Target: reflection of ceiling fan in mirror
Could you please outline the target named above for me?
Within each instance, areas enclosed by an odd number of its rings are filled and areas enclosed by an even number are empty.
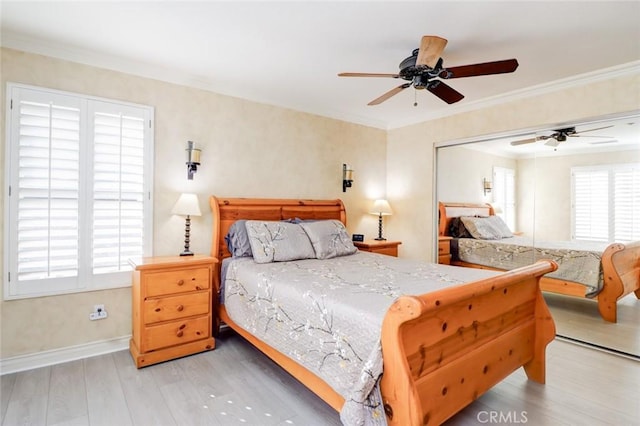
[[[546,140],[545,146],[557,147],[561,143],[566,141],[570,138],[577,137],[590,137],[603,139],[612,139],[605,142],[613,142],[616,140],[608,136],[582,135],[582,133],[590,132],[610,128],[614,125],[607,126],[578,132],[575,127],[564,128],[555,130],[551,135],[544,135],[529,139],[514,141],[510,142],[512,146],[515,146],[532,143]],[[598,143],[604,143],[603,141]]]
[[[381,103],[407,88],[412,86],[416,89],[426,89],[439,98],[449,104],[457,102],[464,98],[463,95],[440,80],[467,77],[497,74],[514,72],[518,66],[517,59],[512,59],[445,68],[443,66],[441,55],[447,43],[446,39],[436,36],[423,36],[419,49],[413,50],[412,55],[399,64],[400,72],[395,74],[379,73],[338,73],[339,77],[377,77],[400,78],[408,82],[394,88],[368,103],[368,105],[376,105]]]

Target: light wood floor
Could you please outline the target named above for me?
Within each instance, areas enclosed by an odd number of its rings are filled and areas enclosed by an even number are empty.
[[[2,425],[235,425],[340,425],[339,416],[328,406],[233,332],[227,329],[218,340],[216,350],[140,369],[135,368],[127,351],[1,376],[1,415]],[[522,370],[517,371],[450,420],[447,425],[521,424],[540,425],[638,425],[640,393],[640,362],[557,340],[548,346],[547,385],[528,382]]]
[[[617,323],[610,323],[602,319],[597,308],[597,301],[588,299],[544,292],[545,299],[550,309],[556,325],[556,331],[558,335],[622,352],[640,358],[640,300],[632,293],[618,301],[618,314]]]

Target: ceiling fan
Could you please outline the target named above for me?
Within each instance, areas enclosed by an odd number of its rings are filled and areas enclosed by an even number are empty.
[[[447,43],[446,39],[436,36],[422,36],[420,47],[412,51],[412,56],[406,58],[399,65],[400,70],[398,74],[384,73],[355,73],[347,72],[337,74],[341,77],[379,77],[400,78],[409,82],[400,85],[385,93],[379,97],[368,103],[368,105],[378,105],[407,88],[412,86],[417,90],[426,89],[450,105],[463,99],[463,95],[440,80],[476,76],[497,74],[514,72],[518,66],[517,60],[513,59],[445,68],[443,66],[441,55]]]
[[[532,143],[539,141],[547,140],[548,141],[544,144],[548,146],[557,147],[561,142],[565,142],[570,137],[579,137],[612,138],[608,136],[602,136],[588,135],[582,136],[582,133],[606,129],[614,126],[611,125],[607,126],[578,132],[575,127],[564,128],[555,130],[551,135],[544,135],[533,138],[515,141],[510,142],[512,146],[515,146]]]

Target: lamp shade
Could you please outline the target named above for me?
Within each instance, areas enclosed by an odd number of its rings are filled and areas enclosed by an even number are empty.
[[[172,214],[187,216],[201,216],[201,212],[197,196],[196,194],[186,193],[182,193],[179,198],[173,207],[171,211]]]
[[[392,210],[387,200],[381,199],[377,200],[375,200],[375,201],[372,208],[370,212],[371,214],[382,215],[392,215]]]

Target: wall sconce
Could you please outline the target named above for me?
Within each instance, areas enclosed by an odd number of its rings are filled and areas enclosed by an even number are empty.
[[[346,188],[348,188],[352,187],[353,179],[353,169],[347,164],[343,164],[343,175],[342,173],[343,181],[343,192],[346,192]]]
[[[483,188],[485,197],[488,193],[490,193],[492,189],[492,185],[491,181],[490,181],[485,178],[483,178]]]
[[[188,180],[193,180],[193,175],[197,170],[197,166],[200,165],[200,159],[201,149],[196,149],[193,141],[188,141],[188,148],[186,149],[187,159],[186,163],[188,172]]]

